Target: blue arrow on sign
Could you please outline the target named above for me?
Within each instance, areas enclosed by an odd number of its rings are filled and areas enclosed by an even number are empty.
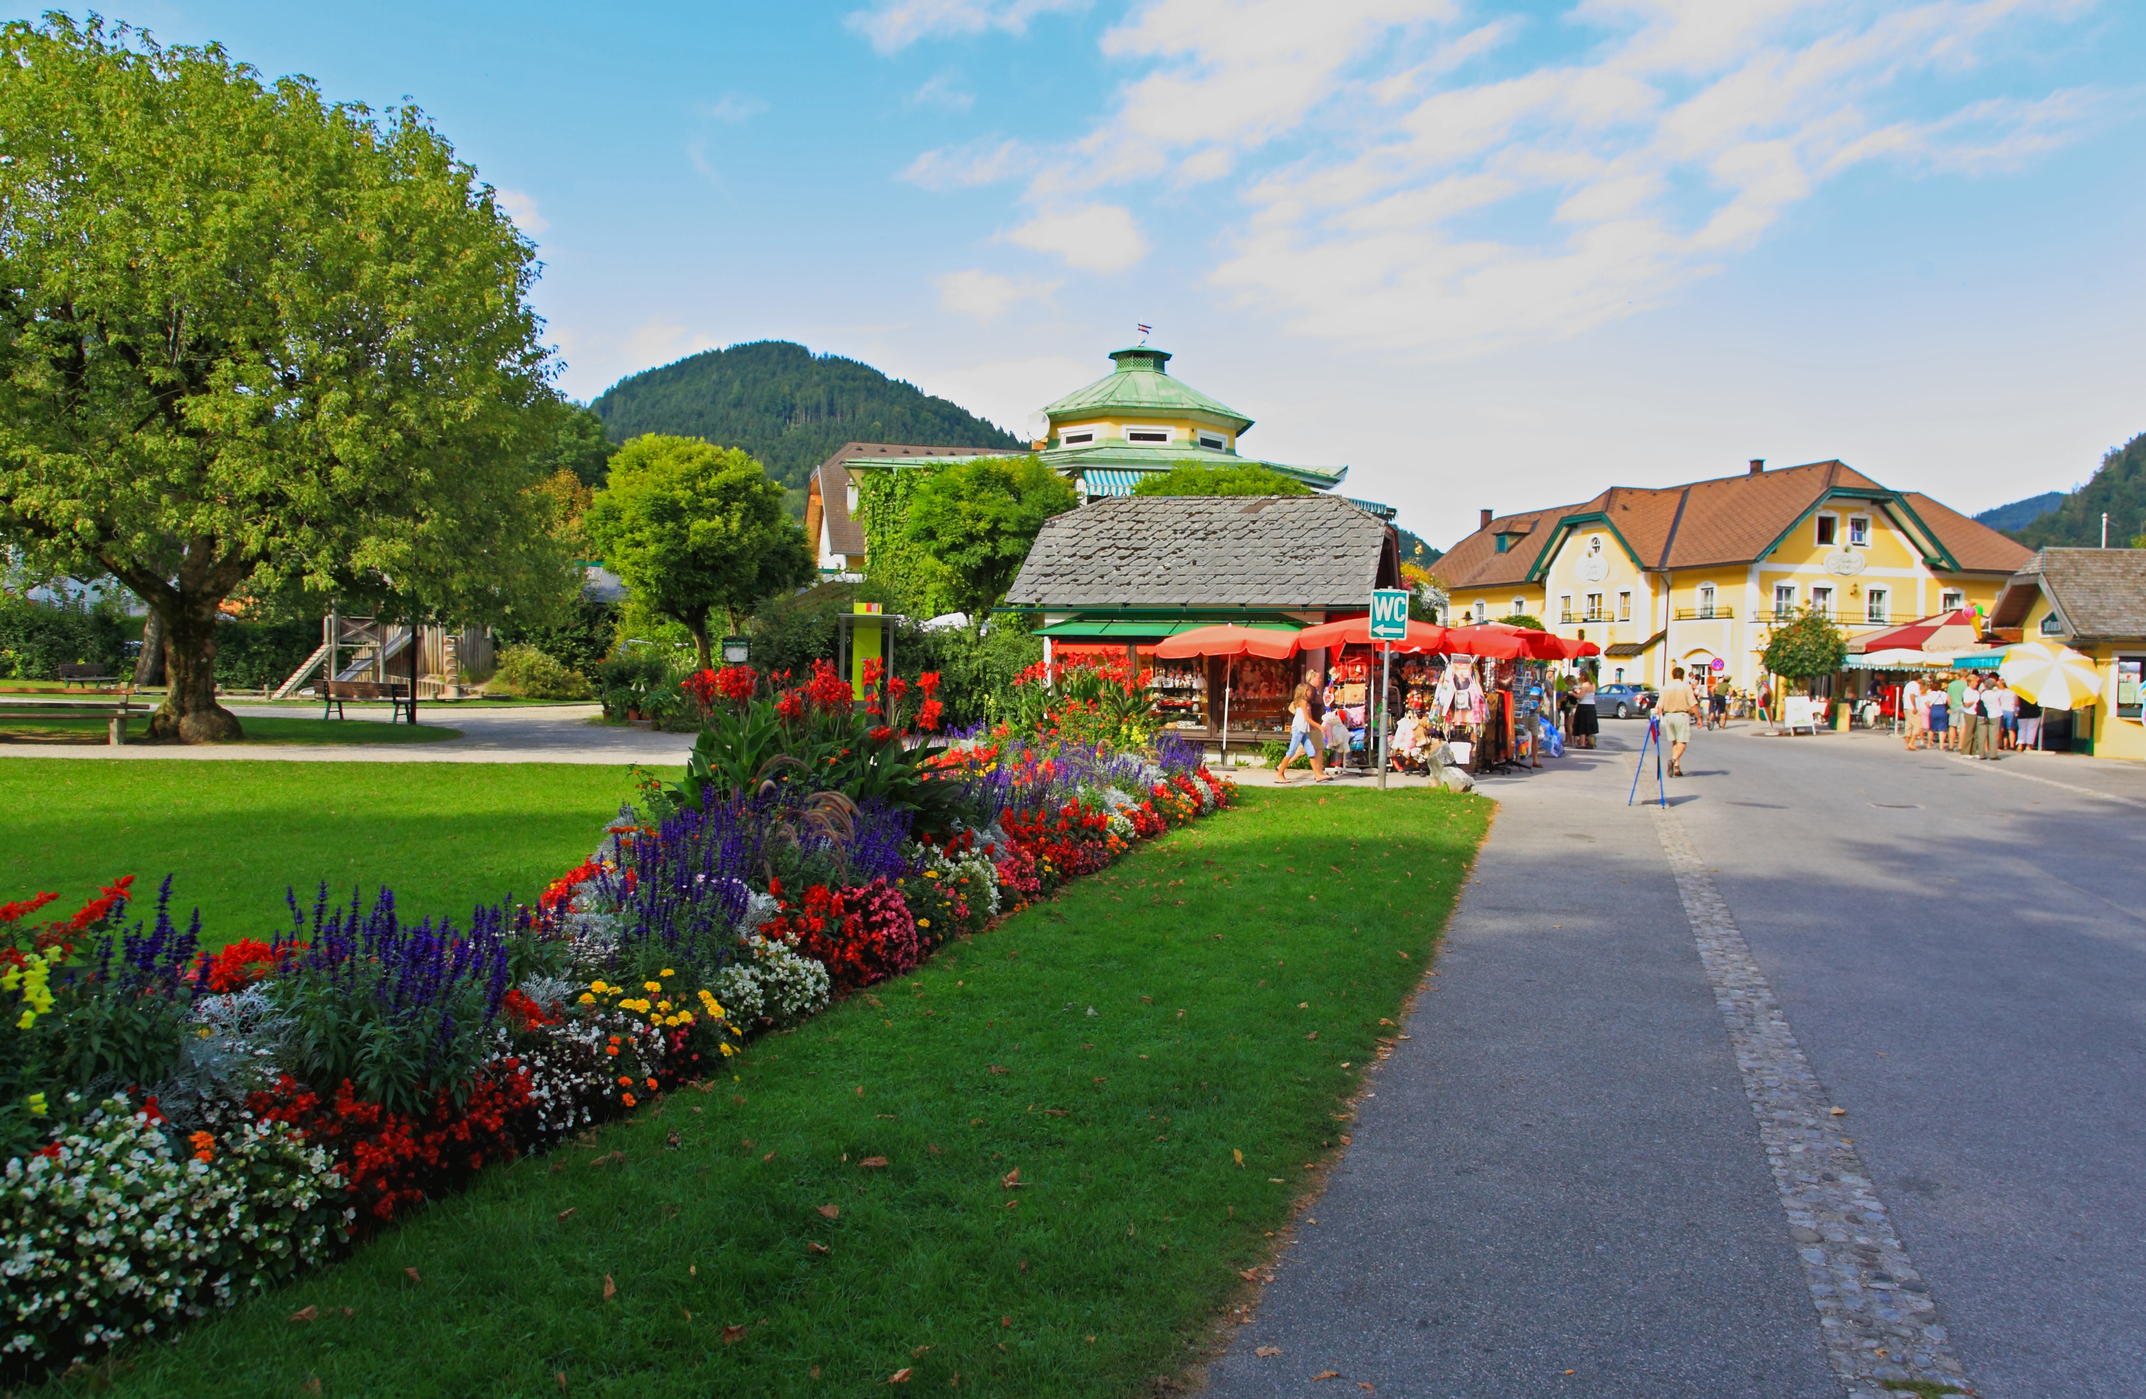
[[[1375,589],[1372,595],[1369,614],[1369,636],[1376,641],[1403,641],[1407,636],[1409,591],[1401,589]]]

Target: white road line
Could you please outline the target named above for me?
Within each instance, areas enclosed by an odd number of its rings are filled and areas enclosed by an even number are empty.
[[[2030,773],[2016,770],[2012,765],[2017,759],[2005,759],[1998,762],[1996,770],[2004,775],[2122,804],[2146,808],[2146,800],[2115,794]],[[1979,759],[1961,756],[1951,756],[1948,760],[1958,763],[1972,763],[1985,768],[1991,765]]]
[[[1924,1381],[1969,1390],[1965,1374],[1919,1273],[1913,1268],[1852,1142],[1842,1136],[1824,1093],[1739,929],[1674,810],[1655,809],[1657,828],[1732,1047],[1805,1274],[1830,1363],[1850,1399],[1886,1399],[1889,1382]]]

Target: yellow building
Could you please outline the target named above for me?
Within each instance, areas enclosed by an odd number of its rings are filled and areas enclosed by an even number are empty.
[[[1503,516],[1485,508],[1479,530],[1457,543],[1435,566],[1448,588],[1454,620],[1493,620],[1516,612],[1534,616],[1560,635],[1602,645],[1601,679],[1661,685],[1676,664],[1749,688],[1761,682],[1760,659],[1774,625],[1809,607],[1832,616],[1850,636],[1960,607],[1991,608],[2001,588],[2031,555],[2023,546],[1919,493],[1892,491],[1836,460],[1771,471],[1754,460],[1743,474],[1662,488],[1613,487],[1585,503]]]
[[[2043,549],[2005,584],[1991,612],[1990,626],[2008,635],[2017,627],[2022,639],[2061,642],[2093,658],[2102,678],[2100,703],[2072,714],[2069,748],[2106,757],[2146,759],[2146,727],[2142,727],[2141,680],[2146,668],[2146,550],[2074,548]]]

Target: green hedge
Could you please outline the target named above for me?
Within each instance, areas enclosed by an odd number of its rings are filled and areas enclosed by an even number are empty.
[[[228,689],[256,689],[280,684],[322,644],[322,627],[319,619],[266,623],[256,623],[225,619],[218,624],[215,669],[219,684]]]
[[[125,641],[138,639],[140,622],[121,619],[107,610],[39,602],[0,594],[0,679],[57,680],[60,664],[95,663],[116,676],[126,661]]]

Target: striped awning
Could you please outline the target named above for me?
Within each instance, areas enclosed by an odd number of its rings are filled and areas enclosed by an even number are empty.
[[[1134,484],[1140,474],[1132,470],[1119,468],[1088,467],[1083,471],[1082,478],[1087,494],[1092,498],[1110,496],[1131,496]]]

